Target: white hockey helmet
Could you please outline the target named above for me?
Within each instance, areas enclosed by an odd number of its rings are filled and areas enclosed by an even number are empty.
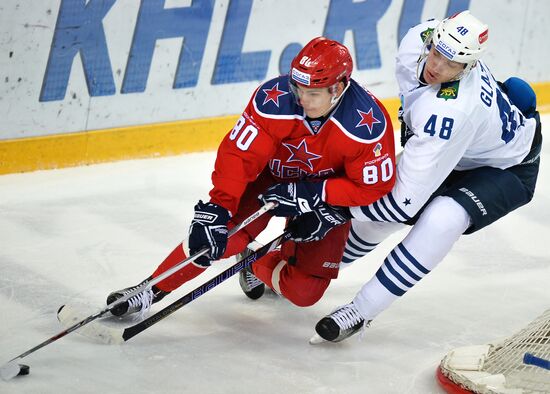
[[[488,36],[488,26],[473,16],[466,10],[445,19],[438,24],[433,32],[432,39],[432,43],[438,51],[447,58],[452,61],[467,64],[461,76],[467,73],[476,63],[486,49]]]

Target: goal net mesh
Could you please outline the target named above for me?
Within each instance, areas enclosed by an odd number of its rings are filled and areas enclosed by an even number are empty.
[[[465,347],[456,349],[449,352],[440,364],[440,372],[450,380],[459,386],[476,393],[550,393],[550,370],[548,365],[550,358],[550,309],[549,309],[523,329],[505,340],[486,345]],[[538,360],[537,365],[529,365],[524,362],[525,353],[535,356]]]

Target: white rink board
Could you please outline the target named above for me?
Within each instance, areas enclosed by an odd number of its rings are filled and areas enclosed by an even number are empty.
[[[269,1],[263,0],[232,2],[228,0],[202,1],[177,0],[140,2],[133,0],[89,0],[90,9],[98,9],[97,14],[82,11],[81,1],[42,0],[38,1],[4,0],[1,7],[0,47],[3,76],[0,85],[0,140],[239,114],[255,88],[262,81],[286,72],[292,54],[315,36],[324,34],[340,39],[350,47],[356,63],[354,78],[368,85],[381,99],[398,95],[393,73],[398,39],[407,27],[431,17],[442,18],[449,12],[469,6],[473,13],[490,25],[490,46],[486,59],[498,79],[516,75],[532,82],[550,82],[550,56],[540,56],[548,53],[549,26],[545,19],[550,12],[550,2],[543,0],[457,0],[445,2],[433,0],[361,2],[338,0]],[[185,13],[177,20],[153,17],[158,9],[162,17],[171,18],[178,12]],[[191,5],[201,11],[201,18],[190,14]],[[179,56],[182,51],[182,75],[178,75]],[[150,34],[156,39],[153,46],[147,46]],[[132,63],[130,59],[142,59],[145,63]],[[235,66],[235,58],[241,59],[241,66]],[[81,46],[86,49],[74,53]]]

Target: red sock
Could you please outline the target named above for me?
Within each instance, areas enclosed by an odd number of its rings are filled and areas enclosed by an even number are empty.
[[[268,286],[273,288],[272,281],[272,274],[274,269],[281,260],[281,254],[280,250],[275,250],[270,252],[252,264],[252,270],[255,276]]]
[[[161,290],[169,292],[174,290],[186,282],[194,278],[203,272],[207,268],[198,266],[193,263],[189,264],[158,283],[155,286]],[[168,270],[182,261],[187,258],[183,248],[182,244],[179,244],[165,259],[153,273],[153,278],[157,277],[164,272]]]

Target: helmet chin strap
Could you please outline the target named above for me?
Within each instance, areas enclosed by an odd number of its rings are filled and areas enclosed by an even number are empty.
[[[425,60],[427,56],[426,54],[421,54],[418,60],[417,59],[416,74],[416,78],[419,83],[420,84],[424,86],[429,85],[421,79],[421,75],[423,68],[423,66],[425,63],[424,59]],[[422,64],[422,68],[421,66]]]
[[[423,69],[423,65],[425,64],[425,60],[427,57],[429,52],[429,48],[432,44],[432,40],[433,32],[431,32],[426,38],[424,41],[420,55],[417,61],[416,71],[416,75],[415,75],[417,80],[420,84],[425,86],[428,83],[423,82],[421,78],[421,73]]]
[[[351,82],[347,81],[346,85],[343,90],[341,94],[338,96],[334,93],[330,100],[331,105],[329,108],[323,115],[324,116],[332,111],[332,110],[338,103],[345,93],[349,87]],[[338,83],[332,86],[331,88],[332,88],[336,87],[339,82]]]
[[[347,81],[346,85],[343,90],[341,94],[338,96],[334,92],[330,100],[330,107],[320,116],[325,116],[331,112],[339,102],[349,87],[351,82]],[[296,101],[298,105],[302,106],[299,97],[299,95],[293,93]],[[339,82],[329,87],[329,90],[331,90],[337,86]]]

